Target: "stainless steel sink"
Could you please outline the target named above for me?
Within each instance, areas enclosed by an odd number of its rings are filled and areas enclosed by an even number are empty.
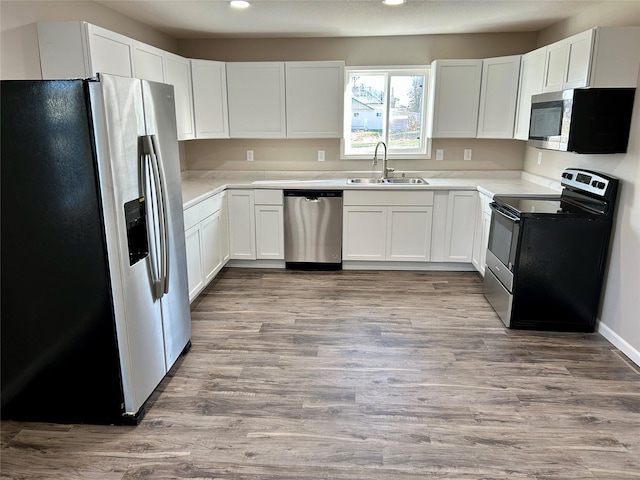
[[[349,178],[347,181],[348,184],[381,184],[386,183],[385,179],[375,178]]]
[[[389,185],[394,184],[417,185],[425,185],[429,183],[422,178],[418,177],[397,177],[395,178],[389,178],[385,179],[377,178],[351,178],[347,179],[347,184],[385,184]]]
[[[417,177],[398,177],[396,178],[391,178],[387,179],[388,182],[392,184],[427,184],[427,183],[423,178]]]

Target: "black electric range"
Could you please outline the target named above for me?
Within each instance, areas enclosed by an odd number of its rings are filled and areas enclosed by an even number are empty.
[[[496,196],[491,204],[492,214],[484,284],[484,294],[508,328],[562,331],[594,331],[599,305],[615,209],[619,180],[613,177],[594,171],[573,168],[563,171],[561,182],[564,188],[559,196]]]

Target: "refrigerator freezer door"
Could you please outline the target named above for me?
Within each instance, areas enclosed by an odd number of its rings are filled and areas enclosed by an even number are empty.
[[[1,185],[1,262],[2,266],[0,351],[2,418],[73,423],[117,423],[122,413],[123,397],[111,295],[111,285],[104,242],[100,193],[97,187],[94,148],[83,81],[78,80],[66,81],[3,81],[0,87],[2,164]]]
[[[103,75],[99,82],[90,82],[90,89],[101,191],[104,210],[106,239],[113,290],[113,299],[120,356],[125,408],[127,413],[135,415],[166,373],[161,303],[157,300],[150,271],[152,254],[130,266],[128,253],[127,224],[125,206],[128,202],[143,197],[141,185],[141,137],[146,135],[141,80]],[[150,250],[157,249],[157,224],[151,218],[158,213],[147,210]]]
[[[145,114],[146,134],[152,138],[160,172],[162,187],[162,202],[166,215],[166,243],[168,259],[166,284],[164,289],[166,293],[161,298],[164,335],[166,369],[169,370],[191,338],[191,326],[186,264],[186,256],[179,156],[178,150],[174,94],[172,86],[142,80],[142,86]]]

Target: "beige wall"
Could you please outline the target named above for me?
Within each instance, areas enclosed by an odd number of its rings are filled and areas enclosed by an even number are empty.
[[[568,153],[544,151],[541,166],[536,162],[539,150],[526,147],[524,167],[525,171],[556,179],[566,167],[582,167],[608,173],[622,179],[622,185],[618,203],[616,224],[612,238],[611,252],[600,316],[600,331],[618,346],[626,348],[625,352],[640,364],[640,164],[640,95],[636,93],[628,152],[624,154],[606,155],[579,155]],[[539,33],[541,46],[596,26],[640,25],[640,2],[612,2],[606,6],[594,8]],[[640,48],[639,44],[628,48]]]
[[[62,21],[83,20],[169,51],[177,52],[177,40],[143,24],[94,2],[78,1],[11,1],[1,0],[0,5],[0,79],[40,79],[41,75],[36,27],[35,23],[45,21]]]
[[[522,53],[535,48],[537,33],[513,33],[505,34],[444,35],[359,38],[240,39],[212,39],[180,40],[179,53],[187,57],[230,61],[344,60],[347,66],[401,65],[424,65],[441,58],[481,58]],[[371,160],[339,160],[340,142],[336,140],[202,140],[186,142],[187,168],[194,170],[351,170],[366,171],[371,168]],[[445,160],[393,160],[390,164],[398,171],[425,170],[522,170],[525,143],[520,141],[469,140],[435,140],[432,147],[445,149]],[[473,157],[472,161],[463,161],[464,148],[472,148]],[[326,150],[326,162],[316,162],[318,149]],[[246,149],[254,150],[255,162],[246,162]]]
[[[450,58],[478,58],[523,53],[536,47],[537,33],[487,33],[485,34],[400,36],[377,37],[311,38],[237,39],[184,39],[179,41],[179,53],[187,57],[229,61],[249,61],[344,60],[348,66],[397,65],[413,65],[428,64],[435,59]]]

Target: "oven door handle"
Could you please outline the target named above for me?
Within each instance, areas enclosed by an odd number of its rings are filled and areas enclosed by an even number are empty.
[[[490,207],[493,211],[502,216],[515,223],[519,223],[520,222],[520,218],[516,216],[513,215],[504,209],[500,207],[497,203],[493,202],[491,204],[490,202]]]

